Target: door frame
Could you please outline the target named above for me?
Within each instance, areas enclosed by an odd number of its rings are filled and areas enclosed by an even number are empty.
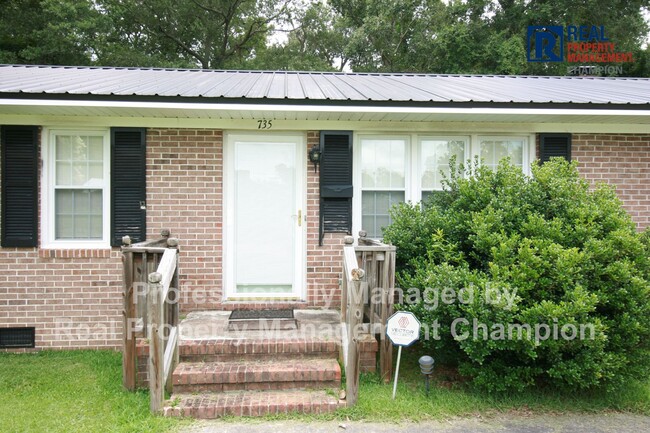
[[[222,216],[223,220],[222,234],[223,238],[222,262],[223,300],[228,301],[291,300],[306,300],[307,291],[306,282],[307,222],[307,193],[306,134],[302,132],[286,132],[226,131],[223,137],[223,170],[222,174],[223,184]],[[238,140],[264,140],[278,143],[287,142],[296,143],[296,181],[295,185],[296,201],[296,207],[295,212],[302,209],[302,224],[296,229],[294,267],[294,278],[292,294],[236,294],[235,257],[235,195],[234,168],[235,160],[234,143]]]

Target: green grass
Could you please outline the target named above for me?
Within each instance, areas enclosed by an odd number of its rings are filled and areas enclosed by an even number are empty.
[[[125,392],[122,387],[121,354],[113,351],[44,351],[33,354],[0,354],[0,432],[165,432],[180,424],[178,420],[154,416],[149,411],[149,397],[147,392]]]
[[[424,354],[418,346],[403,349],[396,400],[392,400],[392,384],[383,384],[375,374],[361,375],[358,403],[355,407],[343,409],[334,414],[314,416],[298,415],[284,415],[271,417],[272,419],[321,420],[357,420],[389,422],[439,420],[455,417],[475,416],[479,414],[484,417],[494,416],[501,413],[506,413],[526,415],[535,414],[595,413],[610,412],[626,412],[650,415],[650,381],[631,383],[626,387],[615,392],[607,392],[600,390],[567,393],[556,390],[530,389],[520,393],[494,394],[479,391],[460,381],[454,375],[452,370],[436,366],[429,396],[425,392],[424,380],[419,371],[418,358]]]
[[[127,392],[122,389],[121,354],[110,351],[45,351],[34,354],[0,354],[0,432],[157,432],[172,431],[188,422],[151,415],[149,411],[149,398],[146,392]],[[506,412],[528,414],[585,412],[589,413],[617,411],[650,415],[650,382],[631,383],[624,389],[611,393],[601,391],[565,393],[549,390],[531,390],[518,394],[504,394],[496,395],[477,391],[450,376],[451,372],[437,366],[429,396],[425,395],[424,386],[417,362],[421,350],[417,347],[404,349],[396,400],[391,400],[392,384],[383,384],[375,374],[362,375],[358,403],[355,407],[343,409],[334,414],[312,416],[292,414],[262,418],[256,422],[278,419],[291,419],[303,421],[322,420],[357,420],[390,422],[436,420],[459,416],[488,416]],[[223,421],[241,421],[240,418],[227,417]]]
[[[396,400],[392,400],[392,383],[388,385],[382,383],[375,374],[362,376],[360,386],[358,403],[355,407],[343,410],[337,416],[352,419],[370,419],[378,421],[396,421],[405,420],[418,421],[449,418],[455,416],[472,416],[478,414],[485,416],[506,412],[535,413],[566,413],[577,412],[590,413],[611,411],[650,414],[650,381],[629,384],[626,388],[615,392],[597,391],[568,393],[555,390],[530,389],[520,393],[494,394],[479,391],[453,377],[453,371],[436,366],[429,395],[425,393],[424,379],[420,373],[417,359],[424,354],[418,346],[403,349]]]

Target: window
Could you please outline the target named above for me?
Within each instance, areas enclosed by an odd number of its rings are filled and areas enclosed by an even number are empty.
[[[465,163],[465,149],[469,140],[462,138],[446,138],[424,137],[419,139],[419,157],[421,198],[424,203],[433,191],[442,190],[442,181],[450,172],[450,161],[453,156],[456,160],[456,164]]]
[[[400,202],[409,201],[414,203],[425,202],[434,192],[442,190],[442,181],[450,172],[450,161],[454,156],[457,163],[464,163],[477,157],[488,167],[495,169],[502,158],[509,157],[512,163],[528,173],[531,155],[534,155],[534,140],[532,136],[524,135],[474,135],[458,136],[411,134],[402,136],[370,134],[357,134],[353,144],[354,160],[353,231],[356,235],[361,228],[366,231],[369,237],[377,239],[382,237],[382,229],[391,223],[389,212],[393,205]]]
[[[524,151],[526,139],[517,137],[480,137],[479,142],[479,155],[483,164],[495,171],[499,163],[504,158],[509,157],[511,163],[523,169]]]
[[[107,131],[51,131],[49,137],[48,161],[46,163],[48,186],[47,214],[50,221],[47,225],[48,232],[46,239],[50,244],[62,246],[91,247],[108,246],[109,190],[109,143]]]
[[[405,200],[406,182],[407,138],[361,138],[361,174],[362,228],[368,232],[368,236],[372,238],[380,238],[382,234],[382,228],[390,224],[389,210],[394,204]]]

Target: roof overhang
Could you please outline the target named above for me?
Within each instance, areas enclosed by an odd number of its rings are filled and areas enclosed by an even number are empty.
[[[635,124],[640,125],[650,125],[650,109],[636,109],[630,106],[607,108],[578,104],[571,107],[507,106],[477,106],[467,105],[433,106],[394,104],[334,104],[304,104],[252,102],[211,102],[106,100],[36,98],[31,97],[26,99],[18,98],[0,99],[0,116],[6,115],[23,116],[30,115],[47,116],[190,119],[216,119],[239,120],[261,119],[305,121],[309,120],[328,121],[420,122],[525,123]]]

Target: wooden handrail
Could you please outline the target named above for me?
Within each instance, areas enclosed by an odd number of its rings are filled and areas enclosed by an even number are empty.
[[[393,312],[396,247],[366,237],[366,233],[362,230],[358,239],[358,245],[354,246],[354,237],[346,236],[343,249],[341,317],[343,329],[343,358],[346,370],[346,396],[348,406],[354,405],[358,397],[358,385],[360,369],[358,351],[361,330],[367,325],[367,330],[363,331],[372,335],[379,334],[379,372],[385,382],[389,382],[392,375],[392,346],[384,331],[387,320]],[[364,317],[368,317],[368,324],[363,323]]]
[[[171,375],[179,360],[178,352],[179,330],[179,273],[178,260],[179,256],[177,239],[169,237],[169,231],[164,230],[161,239],[137,243],[132,245],[128,237],[124,237],[122,250],[124,271],[124,342],[123,361],[124,387],[132,391],[136,386],[136,358],[135,349],[137,336],[149,340],[149,359],[147,368],[150,393],[150,407],[153,412],[161,412],[163,403],[165,390],[171,392]]]
[[[360,368],[359,345],[359,325],[362,321],[363,317],[363,296],[361,282],[364,272],[359,266],[351,237],[346,237],[343,255],[343,290],[345,301],[345,309],[342,313],[346,332],[344,334],[345,341],[343,342],[345,367],[346,371],[346,402],[348,406],[353,406],[356,402],[358,398],[358,392]]]

